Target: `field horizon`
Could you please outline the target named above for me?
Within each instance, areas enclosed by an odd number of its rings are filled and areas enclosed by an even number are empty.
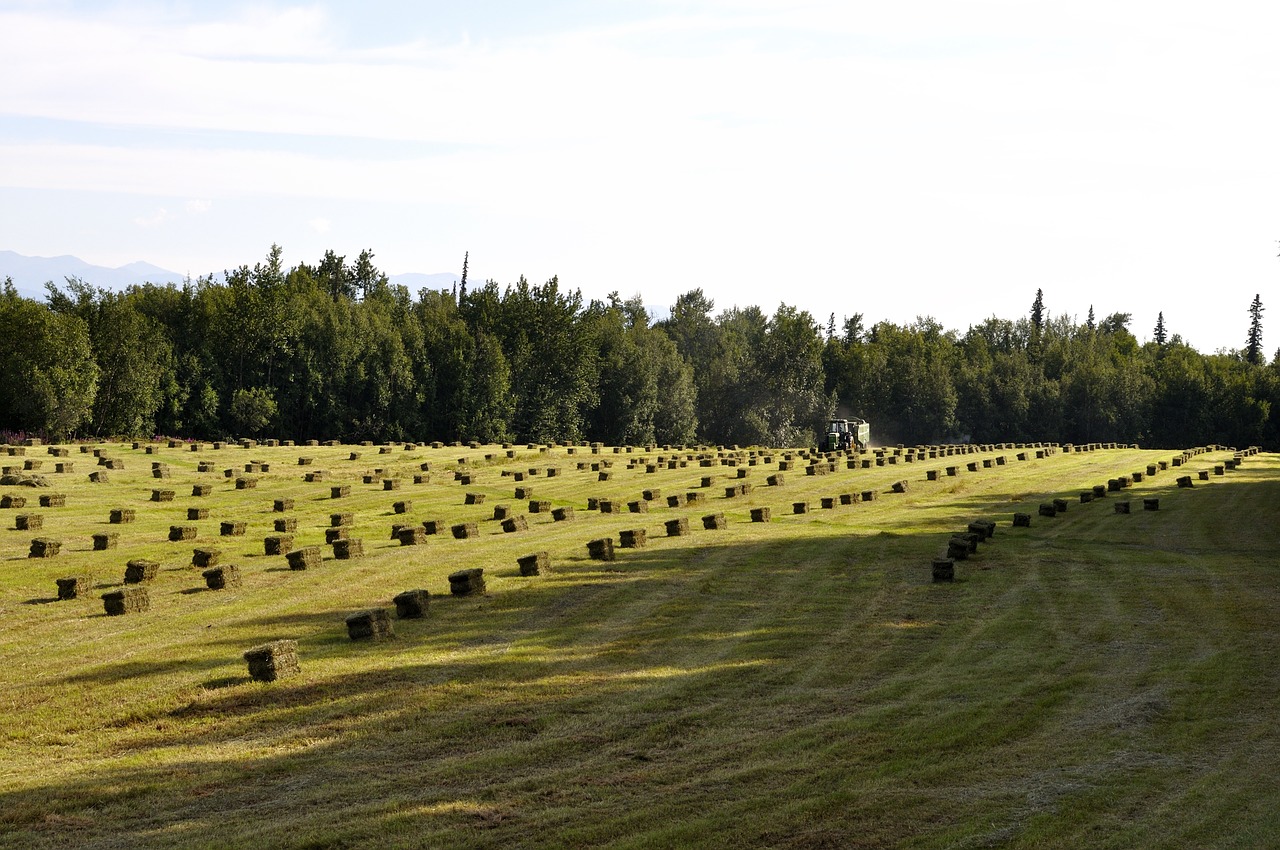
[[[824,456],[807,450],[689,447],[202,444],[165,441],[29,447],[5,460],[14,476],[40,475],[48,486],[0,485],[0,496],[26,503],[0,509],[0,720],[0,847],[792,847],[1256,847],[1280,844],[1276,681],[1280,455],[1215,446],[1178,451],[1046,444],[892,449]],[[417,588],[431,594],[425,618],[391,620],[394,637],[354,641],[344,620],[355,611],[395,610],[394,595]],[[267,684],[249,678],[244,651],[281,638],[296,641],[300,673]],[[994,522],[995,533],[955,565],[955,582],[934,583],[931,566],[974,521]],[[240,585],[212,591],[192,559],[199,548],[240,569]],[[342,561],[325,541],[337,514],[350,514],[346,536],[363,541],[364,556]],[[102,595],[145,586],[148,610],[108,617]],[[305,570],[264,548],[277,534],[291,535],[284,549],[319,548]],[[452,596],[449,574],[483,568],[484,594]],[[475,537],[422,533],[424,523],[475,523]],[[127,561],[159,564],[149,582],[124,584]],[[516,559],[540,551],[550,569],[523,576]],[[78,598],[57,600],[56,578],[81,577]],[[58,555],[31,558],[33,538],[57,540]],[[590,558],[587,543],[609,538],[615,560]],[[641,532],[642,546],[623,549],[624,532]],[[393,540],[393,524],[420,530]]]

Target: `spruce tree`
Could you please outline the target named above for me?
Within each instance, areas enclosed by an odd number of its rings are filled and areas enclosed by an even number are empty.
[[[1249,309],[1251,319],[1248,334],[1245,355],[1246,361],[1257,366],[1262,364],[1262,335],[1261,316],[1264,309],[1260,299],[1260,294],[1256,294]]]
[[[1162,310],[1158,315],[1157,323],[1154,330],[1154,341],[1161,347],[1165,346],[1167,342],[1167,335]]]
[[[465,298],[467,290],[467,279],[468,269],[469,251],[464,253],[464,261],[460,283],[460,297]]]
[[[1093,305],[1090,305],[1087,316],[1087,320],[1086,324],[1088,329],[1092,331],[1096,329],[1096,323]]]

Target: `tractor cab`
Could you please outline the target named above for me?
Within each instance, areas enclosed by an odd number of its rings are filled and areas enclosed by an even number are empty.
[[[829,420],[822,446],[822,451],[827,452],[850,450],[864,451],[869,445],[869,424],[863,419],[835,419]]]

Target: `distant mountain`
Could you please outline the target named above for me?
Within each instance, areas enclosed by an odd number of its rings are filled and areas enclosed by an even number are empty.
[[[68,277],[79,278],[94,286],[111,289],[122,289],[130,285],[148,282],[157,284],[182,283],[186,276],[140,261],[116,268],[109,268],[90,264],[74,256],[66,255],[55,257],[30,257],[0,249],[0,279],[10,277],[21,295],[41,300],[45,294],[44,283],[51,281],[61,286]]]

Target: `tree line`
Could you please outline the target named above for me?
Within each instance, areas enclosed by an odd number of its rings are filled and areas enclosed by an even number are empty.
[[[47,283],[44,302],[25,298],[6,280],[0,301],[0,430],[52,438],[167,435],[206,439],[265,435],[344,440],[602,441],[613,444],[812,444],[831,415],[866,417],[878,442],[914,444],[947,441],[1133,442],[1166,448],[1208,443],[1280,447],[1280,355],[1268,364],[1262,354],[1260,297],[1251,304],[1247,345],[1239,351],[1203,355],[1167,331],[1161,313],[1152,342],[1139,344],[1125,312],[1079,322],[1048,313],[1041,291],[1023,319],[990,318],[960,334],[927,317],[903,326],[884,321],[866,327],[861,314],[822,326],[809,313],[782,304],[770,315],[755,307],[721,310],[698,288],[677,297],[668,318],[652,323],[640,296],[589,301],[551,281],[467,287],[466,270],[454,291],[393,287],[366,250],[351,262],[328,251],[318,263],[285,268],[277,245],[262,262],[180,285],[139,284],[118,293],[72,278],[62,286]]]

